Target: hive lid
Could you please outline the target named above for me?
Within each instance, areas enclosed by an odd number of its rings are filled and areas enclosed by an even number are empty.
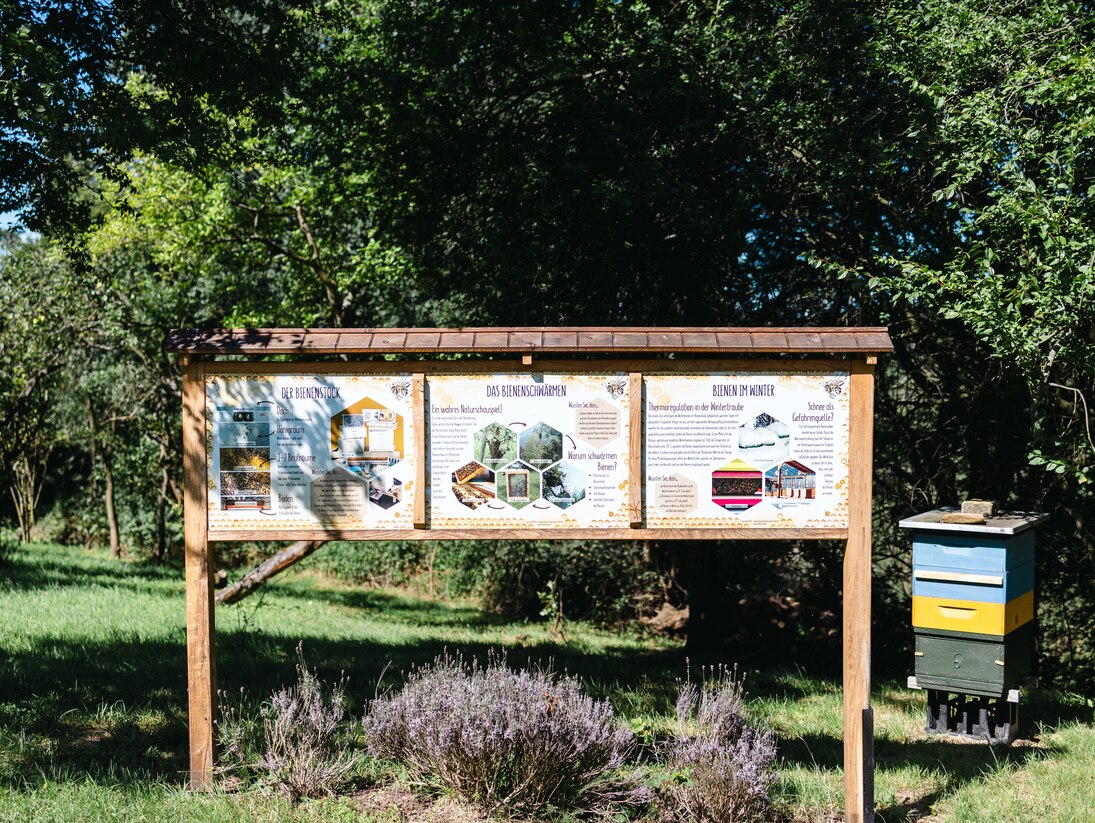
[[[1017,534],[1040,525],[1049,519],[1050,515],[1046,513],[1005,511],[986,518],[986,523],[977,525],[940,522],[943,515],[959,511],[959,507],[942,507],[901,520],[899,527],[922,531],[936,531],[1012,535]]]

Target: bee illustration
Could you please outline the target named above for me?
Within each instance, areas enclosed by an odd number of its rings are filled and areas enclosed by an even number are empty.
[[[627,384],[627,379],[621,377],[610,381],[606,384],[606,388],[610,396],[614,399],[618,399],[623,396],[626,390]]]
[[[406,398],[408,396],[411,383],[408,379],[394,380],[390,387],[391,391],[396,398],[401,400]]]
[[[845,382],[845,378],[833,378],[826,381],[823,386],[824,389],[829,396],[834,399],[842,393]]]

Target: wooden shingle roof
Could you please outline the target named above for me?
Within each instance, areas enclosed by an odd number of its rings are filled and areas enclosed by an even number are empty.
[[[449,353],[578,354],[645,354],[673,352],[703,354],[850,354],[867,355],[891,352],[894,348],[886,328],[800,327],[777,328],[689,327],[569,327],[565,328],[495,327],[491,328],[234,329],[172,330],[164,343],[167,351],[189,354],[214,355],[445,354]]]

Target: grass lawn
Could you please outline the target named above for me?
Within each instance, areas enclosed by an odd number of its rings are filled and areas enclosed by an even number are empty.
[[[361,790],[344,798],[307,802],[299,808],[254,787],[194,795],[184,791],[186,752],[184,602],[181,569],[112,561],[100,552],[41,544],[22,548],[0,572],[0,820],[342,821],[346,820],[471,819],[422,800],[415,818],[413,794],[399,788],[397,776],[374,765]],[[554,658],[556,668],[580,675],[590,693],[610,698],[623,720],[644,736],[666,728],[679,680],[689,668],[680,644],[571,624],[566,644],[553,642],[549,625],[507,622],[482,612],[475,602],[433,600],[406,592],[348,586],[306,571],[287,575],[239,606],[217,609],[218,677],[221,690],[256,702],[294,679],[295,648],[301,640],[308,663],[329,681],[346,671],[357,714],[380,683],[398,684],[400,669],[428,661],[447,648],[472,656],[505,646],[511,663]],[[1026,821],[1086,823],[1095,820],[1095,700],[1040,690],[1022,706],[1022,739],[1007,749],[927,737],[923,732],[923,695],[886,680],[874,685],[878,821]],[[801,661],[801,668],[748,670],[746,684],[756,716],[768,720],[779,736],[782,759],[777,802],[795,822],[839,819],[842,802],[840,681],[815,673],[831,670],[833,661]]]

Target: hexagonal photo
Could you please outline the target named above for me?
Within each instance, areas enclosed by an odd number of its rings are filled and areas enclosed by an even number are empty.
[[[478,462],[470,461],[453,472],[451,477],[452,491],[459,502],[471,509],[475,510],[495,499],[497,494],[495,472]]]
[[[738,458],[729,462],[712,472],[711,498],[713,503],[727,510],[747,510],[763,500],[762,489],[763,479],[761,471]]]
[[[494,422],[476,432],[473,439],[473,457],[480,463],[491,468],[497,469],[517,459],[517,436],[515,432],[502,424]]]
[[[784,461],[769,469],[765,472],[764,483],[764,492],[765,496],[788,500],[792,499],[809,500],[816,499],[816,472],[798,461],[792,459]]]
[[[388,470],[404,459],[404,423],[402,415],[368,397],[363,398],[330,417],[331,455],[336,466],[368,484],[370,501],[384,509],[390,508],[402,500],[402,483],[395,480]]]
[[[774,462],[784,458],[789,454],[790,429],[786,424],[766,413],[762,413],[744,423],[739,427],[738,444],[741,454],[754,463]]]
[[[499,499],[519,509],[540,499],[541,494],[541,473],[525,463],[516,462],[497,473],[497,494]]]
[[[561,432],[543,422],[538,422],[520,433],[520,459],[538,468],[542,468],[563,459],[563,440]]]
[[[584,470],[577,465],[568,461],[563,461],[544,470],[543,475],[543,496],[546,501],[559,507],[565,509],[585,498],[586,494],[586,476]]]

